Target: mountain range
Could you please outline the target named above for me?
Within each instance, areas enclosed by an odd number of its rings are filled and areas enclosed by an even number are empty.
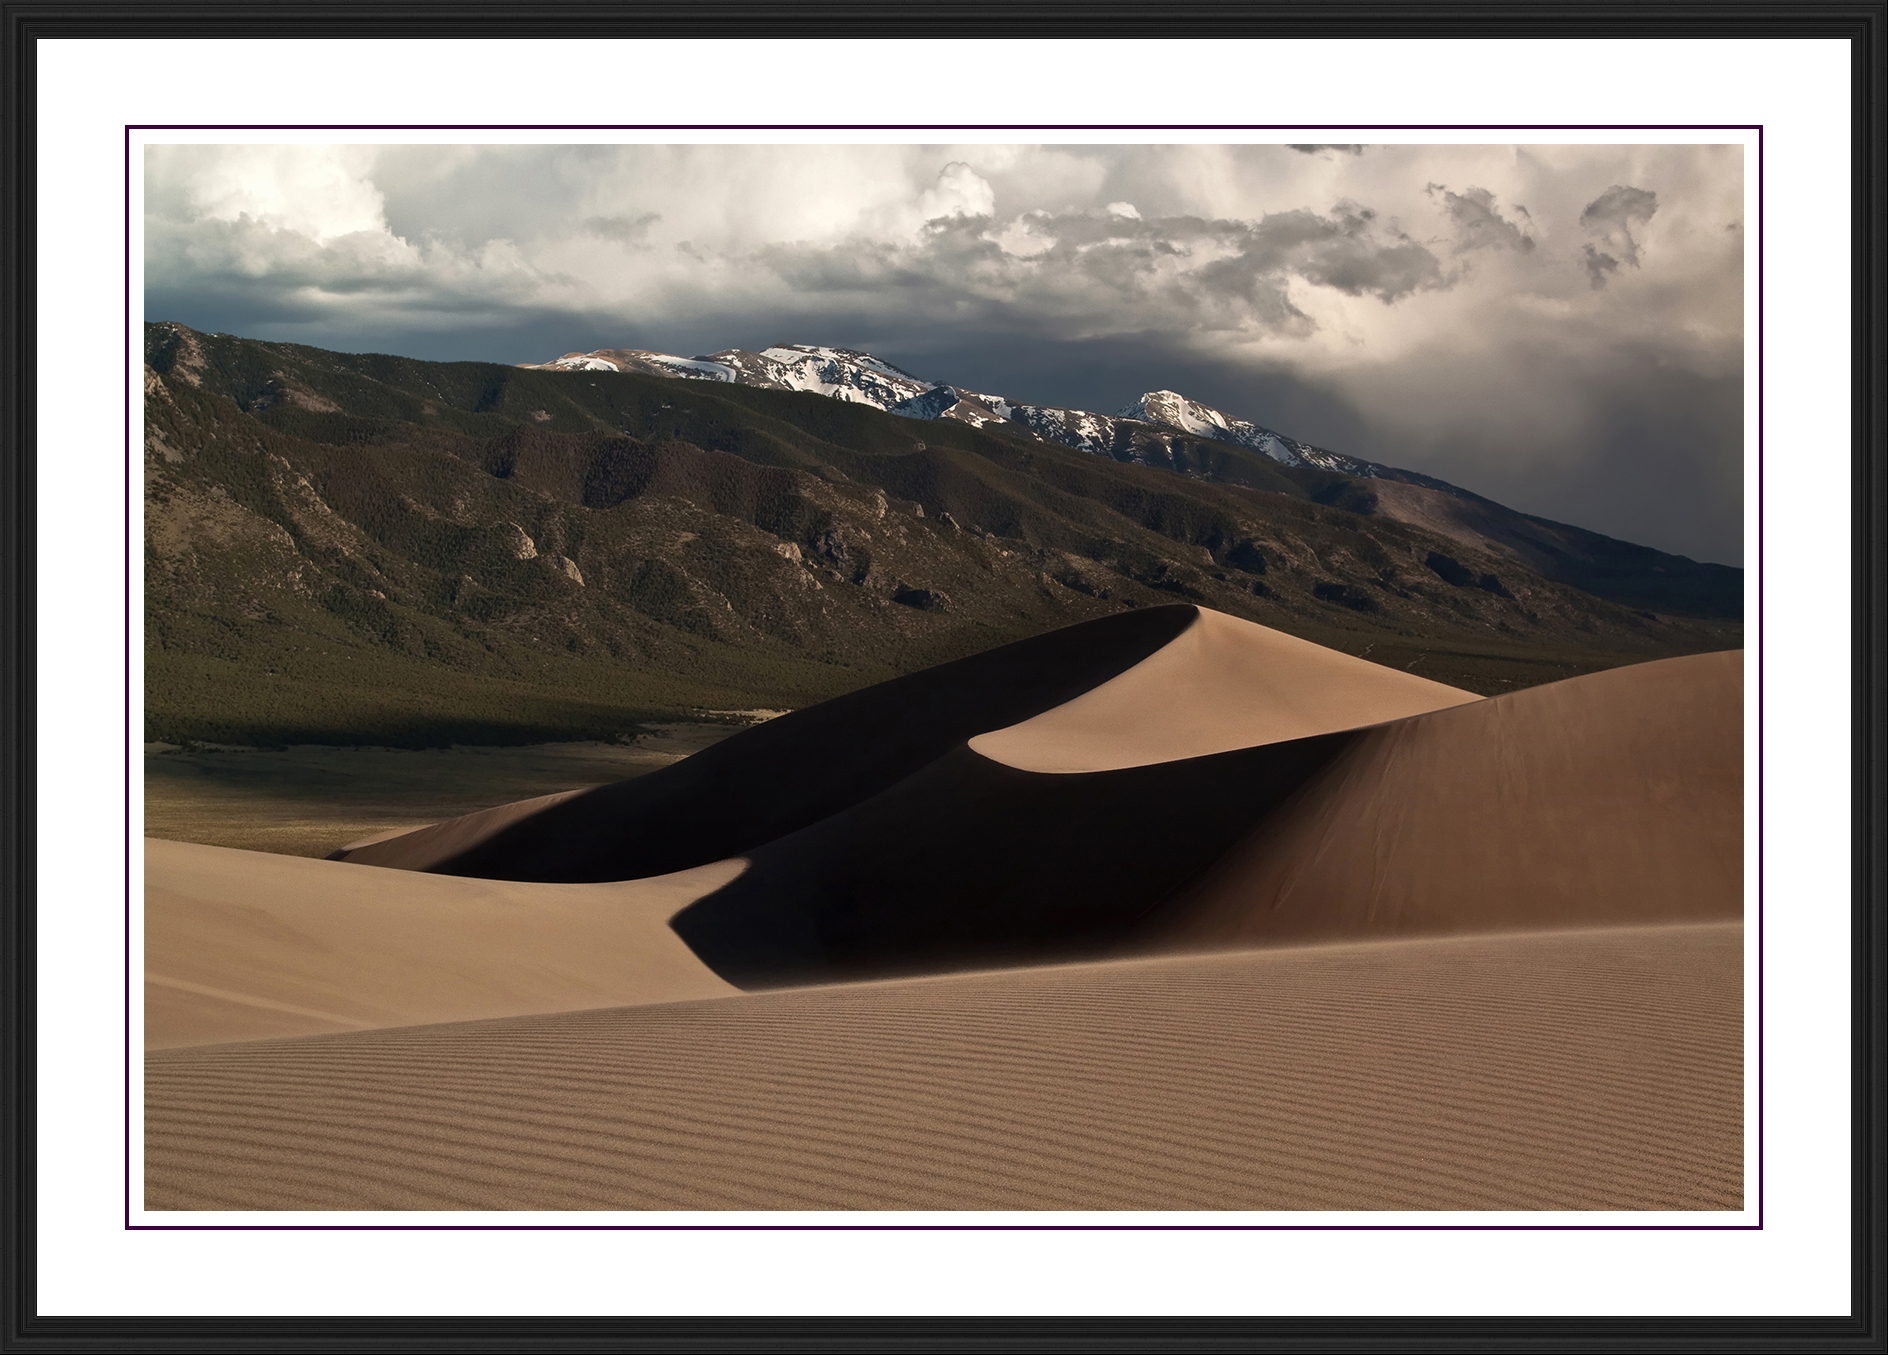
[[[1090,452],[1188,472],[1196,469],[1174,445],[1176,433],[1251,449],[1285,466],[1309,466],[1353,477],[1394,480],[1462,496],[1467,492],[1434,478],[1315,447],[1167,390],[1146,392],[1115,415],[1028,403],[924,380],[884,360],[859,350],[781,343],[759,351],[731,349],[692,359],[640,349],[609,349],[567,354],[544,364],[522,364],[540,370],[639,372],[652,375],[815,393],[918,420],[954,419],[979,427],[1005,423],[1032,436]]]
[[[931,383],[861,352],[786,346],[693,359],[613,349],[529,367],[332,352],[152,323],[144,331],[146,732],[150,741],[383,743],[416,746],[618,736],[651,719],[795,707],[1080,620],[1162,603],[1189,601],[1471,691],[1500,692],[1643,659],[1734,647],[1741,641],[1742,574],[1516,512],[1451,485],[1318,449],[1163,391],[1111,416],[1033,406]]]
[[[1389,517],[1519,561],[1547,577],[1628,605],[1682,615],[1729,619],[1743,616],[1742,570],[1696,562],[1511,509],[1439,478],[1317,447],[1166,389],[1144,392],[1114,415],[1023,402],[928,381],[869,353],[843,348],[778,343],[758,352],[733,349],[691,359],[639,349],[603,349],[523,366],[533,370],[626,372],[812,393],[918,420],[954,419],[978,428],[998,428],[1115,459],[1227,483],[1272,488],[1249,454],[1256,453],[1275,465],[1333,472],[1355,482],[1325,489],[1325,500],[1354,512]]]

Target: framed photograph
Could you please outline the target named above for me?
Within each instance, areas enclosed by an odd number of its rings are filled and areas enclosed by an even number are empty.
[[[1076,35],[1064,15],[890,17],[841,38],[839,8],[708,32],[631,10],[569,20],[479,15],[414,37],[391,14],[155,30],[77,7],[11,7],[9,477],[21,554],[9,567],[13,1158],[8,1341],[271,1338],[689,1343],[1521,1343],[1541,1337],[1879,1342],[1878,870],[1879,426],[1879,5],[1637,28],[1578,9],[1316,32],[1257,8]]]

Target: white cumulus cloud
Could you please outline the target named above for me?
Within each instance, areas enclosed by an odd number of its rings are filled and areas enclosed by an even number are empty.
[[[939,174],[935,186],[926,190],[919,200],[920,212],[926,220],[956,217],[987,217],[993,215],[995,208],[995,193],[992,185],[965,162],[958,161],[947,164]]]
[[[386,230],[385,197],[372,180],[373,148],[317,145],[251,145],[234,147],[182,146],[151,148],[147,172],[179,181],[193,213],[201,219],[233,223],[246,218],[272,228],[291,231],[320,243],[358,232],[380,232]]]

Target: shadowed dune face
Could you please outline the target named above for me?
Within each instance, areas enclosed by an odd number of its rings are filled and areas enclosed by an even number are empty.
[[[738,986],[761,987],[1070,958],[1115,949],[1161,901],[1205,871],[1266,813],[1344,750],[1357,735],[1339,733],[1209,756],[1092,773],[1050,774],[1018,770],[961,747],[882,794],[749,854],[751,866],[741,877],[678,913],[671,926],[712,969]]]
[[[874,686],[762,724],[648,776],[591,790],[519,819],[497,809],[477,823],[453,821],[346,853],[348,862],[498,879],[573,882],[633,879],[669,873],[732,857],[818,821],[891,786],[977,734],[1023,720],[1089,691],[1154,653],[1195,622],[1200,609],[1185,605],[1132,611],[1052,632]]]
[[[1207,948],[1379,935],[1460,932],[1529,925],[1569,926],[1740,918],[1743,899],[1743,654],[1732,651],[1646,663],[1563,681],[1363,731],[1159,920],[1165,942]]]
[[[1738,1209],[1743,1200],[1742,926],[1728,923],[1251,951],[786,991],[716,1000],[165,1051],[147,1055],[145,1202],[150,1209],[1413,1209]]]
[[[1023,772],[962,748],[881,795],[752,853],[749,872],[678,913],[671,925],[718,975],[747,988],[1043,960],[1148,948],[1210,949],[1379,936],[1737,918],[1742,910],[1742,653],[1731,652],[1619,669],[1364,729],[1101,772]]]
[[[972,738],[970,747],[987,758],[1028,771],[1062,773],[1105,771],[1197,757],[1366,726],[1483,699],[1479,696],[1357,658],[1223,613],[1203,609],[1197,621],[1171,642],[1118,677],[1025,722]]]

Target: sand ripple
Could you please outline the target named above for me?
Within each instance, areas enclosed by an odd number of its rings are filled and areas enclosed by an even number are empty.
[[[1174,957],[781,991],[702,1001],[163,1051],[147,1056],[147,1205],[159,1209],[1210,1209],[1736,1209],[1742,1204],[1742,925],[1714,924],[1405,941]]]

